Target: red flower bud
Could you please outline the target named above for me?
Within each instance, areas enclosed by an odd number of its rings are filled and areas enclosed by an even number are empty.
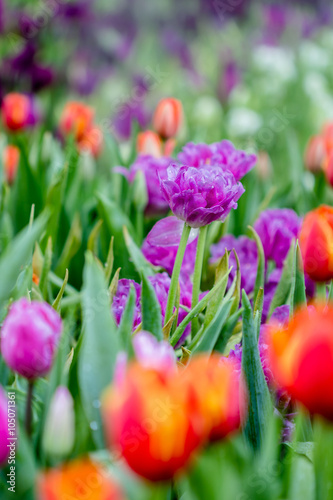
[[[314,136],[309,139],[306,149],[304,159],[306,169],[314,173],[319,173],[322,169],[324,160],[326,155],[326,151],[325,142],[323,137],[319,135],[320,136]]]
[[[9,145],[4,148],[3,153],[3,162],[5,177],[8,184],[11,185],[13,184],[16,178],[17,171],[19,163],[20,155],[20,151],[15,145]]]
[[[162,156],[162,143],[160,137],[154,132],[149,130],[139,133],[137,137],[137,151],[139,154],[150,155],[158,158]]]
[[[154,114],[153,121],[153,125],[155,130],[162,138],[167,139],[173,137],[177,135],[183,123],[183,111],[182,104],[179,100],[172,98],[165,98],[160,101],[157,106]]]
[[[108,471],[96,462],[91,461],[89,458],[80,458],[56,468],[50,469],[40,474],[37,480],[37,484],[36,491],[38,500],[62,500],[66,499],[87,500],[125,500],[125,497],[119,486],[111,477]]]
[[[288,392],[292,398],[302,403],[310,412],[320,414],[333,422],[333,338],[332,334],[333,316],[333,307],[317,305],[315,307],[305,308],[298,310],[287,327],[272,324],[268,333],[269,343],[269,359],[274,377],[279,387]]]
[[[66,136],[72,133],[77,141],[80,141],[84,136],[87,131],[92,128],[94,115],[94,110],[90,107],[82,103],[73,101],[66,104],[63,110],[60,120],[60,129],[62,133]]]
[[[3,100],[1,112],[3,124],[8,130],[15,131],[23,130],[28,127],[35,124],[37,120],[37,114],[34,103],[32,98],[26,95],[18,93],[10,93],[5,96]]]
[[[299,237],[304,266],[304,271],[315,281],[323,282],[333,278],[333,208],[325,205],[323,205],[318,208],[308,213],[305,217],[302,224]]]

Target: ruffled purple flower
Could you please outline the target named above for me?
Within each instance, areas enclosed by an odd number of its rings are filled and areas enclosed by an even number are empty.
[[[300,225],[300,219],[296,213],[290,209],[268,209],[262,213],[255,223],[254,228],[261,239],[263,245],[266,261],[271,260],[275,261],[277,267],[282,267],[285,259],[289,251],[292,240],[296,238],[297,236]]]
[[[142,253],[149,262],[155,266],[159,266],[163,268],[171,275],[172,273],[181,236],[184,225],[182,221],[173,216],[159,220],[148,234],[142,245]],[[193,229],[190,235],[185,253],[181,270],[181,274],[190,275],[193,273],[195,261],[197,241],[197,230]]]
[[[121,321],[122,316],[125,309],[128,298],[130,292],[131,284],[134,288],[136,297],[135,305],[133,323],[133,329],[134,331],[141,322],[141,286],[133,280],[127,279],[119,279],[118,284],[117,291],[113,299],[112,307],[112,311],[117,325],[119,325]]]
[[[256,156],[253,154],[247,154],[245,151],[237,150],[231,142],[227,140],[223,140],[223,141],[210,144],[211,145],[201,144],[195,144],[191,142],[185,145],[181,152],[179,153],[178,158],[181,163],[194,167],[199,167],[205,165],[210,165],[219,166],[230,171],[238,181],[248,173],[254,166],[256,162]]]
[[[173,164],[167,168],[167,177],[165,180],[160,174],[160,183],[162,192],[172,211],[179,219],[184,220],[190,227],[201,227],[209,224],[214,221],[224,221],[232,209],[237,208],[237,202],[240,197],[245,191],[241,183],[237,181],[231,172],[227,169],[211,165],[204,165],[197,168]]]
[[[133,324],[133,331],[137,328],[141,322],[142,318],[141,309],[141,285],[129,279],[121,279],[118,283],[118,287],[112,305],[112,311],[117,325],[120,324],[130,291],[131,284],[135,287],[136,300]],[[164,322],[167,300],[171,280],[167,273],[159,273],[153,276],[149,277],[149,279],[154,289],[161,308],[161,313],[162,325]],[[191,306],[191,293],[192,291],[188,283],[181,281],[180,305],[190,309]],[[178,323],[179,323],[184,319],[187,313],[181,306],[179,310]],[[188,333],[188,328],[184,333],[182,337],[183,339]]]
[[[235,249],[239,259],[241,276],[241,288],[245,290],[247,294],[251,293],[253,291],[257,274],[257,247],[255,241],[250,239],[245,236],[241,236],[238,238],[230,234],[222,237],[218,243],[211,246],[211,257],[210,262],[213,263],[219,260],[224,254],[226,249],[230,252],[229,259],[229,267],[233,266],[229,276],[228,286],[230,286],[237,272],[237,265],[235,256],[232,250]]]
[[[148,216],[153,216],[162,214],[168,211],[169,206],[162,193],[160,187],[160,179],[167,179],[167,170],[173,159],[165,157],[159,158],[149,155],[140,155],[127,172],[129,182],[133,182],[135,178],[136,174],[139,170],[143,172],[145,177],[148,197],[148,203],[145,210],[145,214]]]

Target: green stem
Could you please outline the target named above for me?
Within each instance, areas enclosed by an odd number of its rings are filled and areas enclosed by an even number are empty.
[[[28,436],[29,437],[31,437],[32,431],[32,407],[33,391],[34,381],[29,379],[28,384],[28,388],[26,404],[25,425],[25,429]]]
[[[324,283],[317,283],[316,286],[316,299],[322,302],[326,302],[327,298],[326,291],[326,284]]]
[[[207,230],[208,226],[204,226],[200,228],[199,233],[196,255],[195,265],[193,279],[192,300],[191,307],[194,308],[198,304],[199,298],[201,279],[203,265],[203,261],[205,245]],[[196,316],[192,321],[191,333],[193,338],[199,328],[199,322]]]
[[[187,243],[191,229],[192,228],[185,223],[184,226],[176,257],[176,258],[173,270],[171,280],[166,309],[164,326],[166,325],[170,319],[172,315],[176,297],[179,278],[181,268]]]

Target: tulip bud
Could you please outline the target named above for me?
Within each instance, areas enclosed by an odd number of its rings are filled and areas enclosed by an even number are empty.
[[[291,397],[305,405],[310,412],[320,414],[333,422],[333,394],[332,390],[333,378],[333,338],[332,334],[333,316],[333,306],[316,305],[309,308],[305,307],[297,311],[288,325],[284,327],[276,324],[271,324],[269,328],[269,347],[268,351],[271,369],[275,380],[280,388],[287,391]]]
[[[176,145],[176,140],[173,138],[169,138],[171,139],[166,140],[164,144],[164,156],[168,156],[167,157],[171,156],[174,150]]]
[[[4,97],[1,111],[3,124],[6,128],[12,131],[17,131],[26,129],[26,128],[35,124],[37,120],[37,113],[33,99],[26,95],[18,93],[10,93]]]
[[[323,205],[318,208],[308,213],[304,218],[300,232],[299,238],[304,267],[304,271],[315,281],[324,282],[333,278],[333,208],[325,205]]]
[[[120,487],[107,470],[103,466],[87,457],[83,457],[64,464],[56,468],[52,468],[41,473],[37,479],[36,491],[37,493],[37,500],[63,500],[67,499],[76,500],[125,500],[125,496]]]
[[[153,125],[156,132],[164,139],[175,137],[181,129],[183,122],[183,111],[182,104],[179,100],[172,98],[165,98],[160,101],[156,107],[153,119]]]
[[[323,168],[327,182],[333,187],[333,149],[325,158],[323,162]]]
[[[103,134],[101,130],[97,126],[93,126],[86,131],[81,138],[78,143],[78,148],[81,154],[89,154],[96,158],[98,157],[101,152],[103,145]]]
[[[237,431],[244,420],[246,404],[246,396],[245,385],[241,376],[238,365],[234,360],[222,357],[218,354],[210,356],[203,354],[192,358],[188,367],[184,372],[184,376],[189,378],[189,383],[193,385],[193,389],[197,394],[200,401],[200,407],[202,415],[204,415],[209,439],[213,441],[222,439],[232,432]]]
[[[75,435],[75,425],[74,404],[73,399],[69,391],[66,387],[58,387],[56,390],[51,402],[45,425],[43,439],[43,446],[45,451],[51,455],[55,455],[60,457],[68,455],[73,448]]]
[[[47,303],[34,301],[30,303],[26,298],[23,298],[13,303],[1,329],[1,352],[4,359],[7,364],[12,370],[29,379],[33,379],[47,374],[52,366],[57,345],[61,336],[62,324],[61,318],[55,310]]]
[[[84,136],[86,132],[93,127],[94,110],[90,107],[82,103],[73,101],[66,104],[63,110],[60,120],[60,128],[61,132],[65,135],[73,134],[76,140],[80,141]]]
[[[5,462],[9,454],[8,439],[10,436],[9,432],[8,411],[8,403],[7,396],[1,385],[0,385],[0,466]]]
[[[189,462],[194,453],[205,437],[204,419],[199,412],[198,402],[192,388],[176,369],[145,367],[139,363],[133,362],[127,369],[126,373],[110,388],[105,392],[102,402],[102,412],[106,433],[106,438],[109,446],[120,453],[132,470],[141,476],[151,481],[161,481],[171,479],[175,473],[184,468]]]
[[[150,155],[158,158],[162,156],[162,143],[159,136],[154,132],[150,130],[139,133],[137,137],[137,151],[139,154]]]
[[[18,166],[19,165],[20,153],[19,149],[13,145],[9,145],[4,148],[3,153],[3,162],[5,177],[8,184],[11,185],[13,184],[16,178]]]
[[[321,172],[326,153],[325,144],[324,140],[322,136],[312,136],[309,141],[306,148],[304,160],[306,169],[314,173]]]

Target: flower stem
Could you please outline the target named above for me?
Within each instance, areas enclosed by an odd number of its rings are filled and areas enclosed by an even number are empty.
[[[326,284],[324,283],[317,283],[316,286],[316,299],[322,302],[326,302],[327,298],[326,291]]]
[[[184,226],[176,257],[171,279],[170,287],[168,295],[165,317],[164,325],[166,325],[172,316],[177,292],[179,277],[185,251],[191,228],[185,222]]]
[[[198,304],[202,272],[204,252],[206,239],[207,231],[208,226],[204,226],[200,228],[199,233],[196,255],[195,265],[193,279],[192,300],[191,307],[194,308]],[[198,330],[199,325],[198,318],[196,317],[192,320],[191,333],[193,338]]]
[[[28,388],[26,404],[25,425],[25,429],[28,436],[29,437],[31,436],[32,432],[32,407],[33,391],[34,381],[29,379],[28,384]]]

